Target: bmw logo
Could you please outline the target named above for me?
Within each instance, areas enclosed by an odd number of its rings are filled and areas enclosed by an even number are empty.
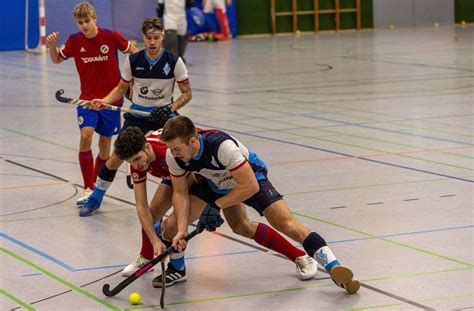
[[[144,95],[148,93],[148,87],[144,86],[140,88],[140,93]]]

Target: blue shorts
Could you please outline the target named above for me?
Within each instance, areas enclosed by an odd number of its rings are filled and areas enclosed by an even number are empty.
[[[108,137],[116,135],[120,132],[121,126],[121,120],[120,113],[116,111],[106,110],[105,109],[98,111],[90,109],[86,109],[78,105],[77,110],[77,116],[78,124],[80,129],[87,126],[93,127],[97,133],[103,136]]]
[[[274,187],[268,179],[258,180],[259,187],[260,187],[259,191],[251,197],[245,201],[243,203],[253,208],[263,217],[263,211],[269,206],[275,202],[281,200],[283,197]],[[225,196],[225,194],[218,193],[214,192],[208,184],[207,180],[196,183],[192,186],[189,192],[190,195],[193,195],[204,201],[208,203],[214,202],[219,198]]]

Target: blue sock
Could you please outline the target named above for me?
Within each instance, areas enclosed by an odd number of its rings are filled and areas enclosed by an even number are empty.
[[[181,271],[185,269],[185,259],[184,252],[177,254],[175,253],[170,256],[170,263],[176,271]],[[181,256],[177,258],[176,257],[176,256]]]
[[[99,189],[98,187],[95,187],[90,197],[88,198],[90,199],[92,198],[93,199],[100,205],[102,203],[103,199],[104,195],[105,197],[106,190]]]
[[[180,271],[184,270],[185,268],[185,263],[184,252],[182,253],[177,254],[175,253],[171,254],[170,259],[170,263],[175,270]],[[172,242],[164,240],[160,234],[161,234],[161,223],[162,222],[158,221],[154,224],[156,234],[157,234],[165,245],[166,247],[170,247]]]

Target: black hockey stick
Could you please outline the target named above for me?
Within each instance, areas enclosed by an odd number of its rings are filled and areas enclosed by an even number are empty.
[[[150,261],[144,266],[136,271],[131,275],[124,280],[111,290],[109,284],[104,284],[102,290],[104,294],[109,297],[115,296],[120,292],[126,287],[137,279],[170,254],[175,250],[171,247],[168,247],[164,252]],[[188,241],[195,236],[201,232],[196,229],[183,238],[186,241]]]
[[[60,102],[67,103],[80,106],[85,106],[91,103],[89,102],[91,101],[86,100],[63,97],[62,94],[64,94],[64,89],[59,89],[61,90],[56,91],[55,95],[56,99]],[[148,112],[141,111],[124,107],[120,107],[112,105],[104,104],[102,105],[104,109],[116,111],[121,112],[125,112],[142,115],[145,116],[150,116],[150,113]]]

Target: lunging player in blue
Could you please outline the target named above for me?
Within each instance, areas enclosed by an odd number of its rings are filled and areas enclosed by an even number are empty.
[[[195,126],[189,118],[182,116],[178,116],[166,121],[160,139],[165,142],[168,148],[166,156],[166,161],[170,172],[173,189],[172,201],[177,219],[177,232],[173,239],[172,246],[182,250],[187,243],[182,238],[187,234],[189,207],[188,185],[186,179],[188,172],[192,172],[203,177],[204,181],[194,184],[189,190],[189,194],[199,198],[204,209],[199,219],[198,228],[214,231],[224,222],[219,212],[242,202],[252,207],[269,221],[270,225],[294,240],[302,244],[308,255],[315,259],[324,268],[329,272],[333,280],[338,286],[342,287],[350,294],[356,293],[360,287],[359,282],[353,278],[353,273],[348,267],[341,265],[322,237],[317,233],[307,228],[294,218],[282,197],[267,178],[267,167],[258,156],[233,137],[219,130],[204,130],[197,133]]]

